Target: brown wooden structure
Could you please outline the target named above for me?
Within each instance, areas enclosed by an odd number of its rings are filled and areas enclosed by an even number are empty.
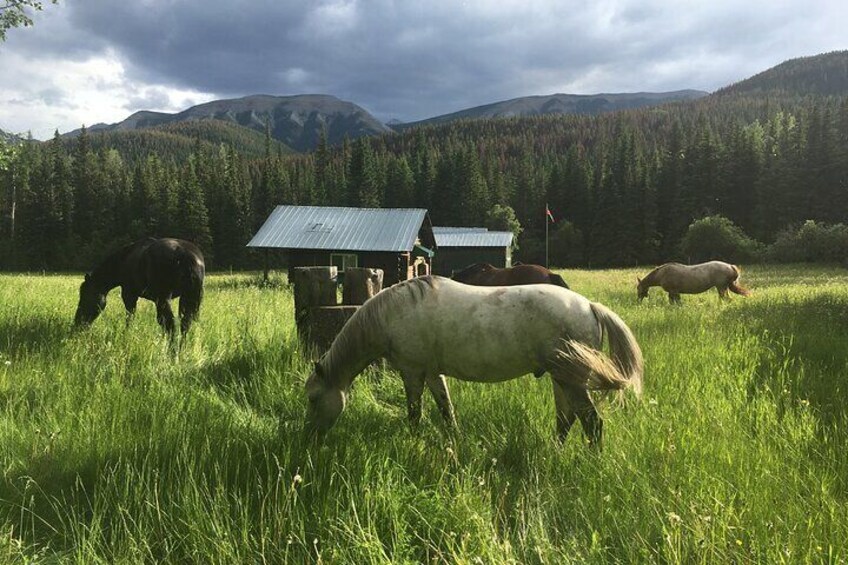
[[[320,354],[327,350],[344,325],[364,302],[382,290],[383,273],[380,269],[360,268],[349,268],[343,282],[343,304],[338,304],[337,293],[338,269],[334,266],[292,268],[292,280],[294,289],[295,319],[299,335],[302,341],[310,345]]]

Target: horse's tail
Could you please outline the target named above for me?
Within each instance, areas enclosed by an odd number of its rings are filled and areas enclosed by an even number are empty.
[[[550,284],[552,284],[563,287],[567,289],[570,289],[569,285],[566,282],[560,275],[555,273],[551,272],[549,276],[549,280]]]
[[[731,265],[735,273],[734,279],[729,283],[728,287],[733,293],[744,296],[750,296],[751,294],[750,290],[746,289],[737,282],[741,274],[741,269],[735,265]]]
[[[618,390],[630,387],[639,396],[642,390],[643,360],[641,350],[631,331],[619,316],[601,304],[591,302],[591,309],[601,328],[602,336],[606,334],[611,354],[607,357],[603,352],[592,348],[575,340],[568,340],[559,357],[572,369],[565,372],[569,375],[580,375],[578,382],[574,383],[583,388],[595,390]]]

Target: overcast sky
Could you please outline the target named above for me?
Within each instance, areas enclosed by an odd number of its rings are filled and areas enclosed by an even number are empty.
[[[338,1],[232,0],[62,0],[36,16],[36,27],[9,31],[6,43],[0,45],[0,129],[15,132],[30,130],[37,139],[98,122],[113,123],[140,109],[174,112],[204,101],[259,93],[281,95],[325,93],[359,104],[380,119],[410,121],[510,98],[534,94],[663,91],[691,88],[711,91],[792,58],[848,48],[848,2],[844,0],[717,0],[698,2],[655,0],[499,0],[491,1],[425,0],[404,2],[385,0]]]

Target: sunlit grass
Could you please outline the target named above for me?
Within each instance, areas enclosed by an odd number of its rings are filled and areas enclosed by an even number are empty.
[[[129,329],[116,292],[105,314],[86,332],[71,331],[78,277],[0,275],[0,563],[51,562],[307,562],[517,562],[837,562],[848,558],[848,450],[848,273],[839,269],[796,267],[751,267],[742,276],[755,295],[721,304],[715,293],[684,297],[682,307],[671,306],[658,288],[640,306],[635,299],[635,270],[564,271],[571,288],[611,307],[633,328],[646,357],[645,396],[641,402],[601,407],[606,420],[604,451],[588,450],[577,427],[563,447],[554,442],[553,402],[548,378],[529,377],[496,386],[450,382],[461,431],[447,434],[430,399],[421,428],[413,432],[405,425],[402,385],[394,373],[372,369],[356,382],[349,407],[322,447],[304,446],[299,435],[304,409],[302,385],[309,370],[294,331],[291,293],[279,284],[263,288],[252,275],[210,276],[200,321],[176,357],[156,325],[152,304],[143,303]]]

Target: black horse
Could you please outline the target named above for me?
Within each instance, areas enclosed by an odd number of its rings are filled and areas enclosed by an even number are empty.
[[[112,289],[120,285],[122,298],[129,316],[134,314],[139,297],[153,301],[157,308],[157,321],[173,338],[175,330],[174,315],[168,300],[180,297],[179,308],[182,334],[186,334],[198,314],[202,300],[205,265],[203,255],[197,246],[187,241],[168,238],[161,239],[147,238],[128,245],[109,256],[90,273],[86,275],[80,287],[80,296],[75,318],[75,326],[88,325],[96,319],[106,306],[106,294]]]

